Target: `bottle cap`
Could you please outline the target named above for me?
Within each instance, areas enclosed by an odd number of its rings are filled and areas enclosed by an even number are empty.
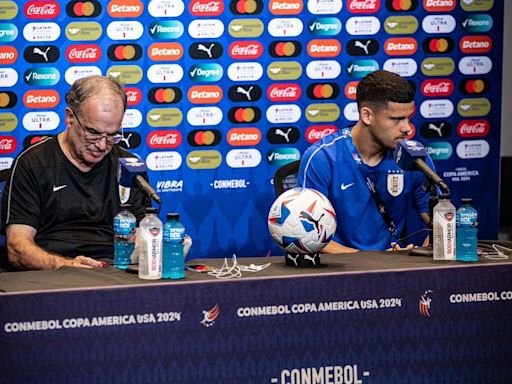
[[[461,198],[461,204],[472,204],[473,200],[472,198]]]
[[[151,214],[157,214],[158,212],[157,208],[153,207],[146,207],[145,212]]]
[[[180,216],[179,213],[167,213],[166,217],[168,221],[169,220],[179,220]]]
[[[441,193],[439,197],[439,199],[451,199],[451,194],[449,193]]]

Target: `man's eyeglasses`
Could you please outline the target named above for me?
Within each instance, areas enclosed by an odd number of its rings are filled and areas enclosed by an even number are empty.
[[[100,133],[93,129],[85,127],[81,122],[76,113],[72,108],[71,110],[73,114],[80,126],[84,131],[86,140],[90,143],[96,143],[105,138],[108,144],[118,144],[123,138],[122,133],[118,132],[112,134],[104,133]]]

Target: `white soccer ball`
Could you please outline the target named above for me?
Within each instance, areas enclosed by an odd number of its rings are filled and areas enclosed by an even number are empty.
[[[330,240],[336,229],[336,217],[334,209],[328,199],[322,194],[314,189],[306,188],[294,188],[284,192],[276,199],[271,208],[268,217],[268,227],[272,238],[285,252],[302,254],[319,252]]]

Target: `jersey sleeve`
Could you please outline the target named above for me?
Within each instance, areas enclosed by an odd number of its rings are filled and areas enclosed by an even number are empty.
[[[301,187],[312,188],[320,192],[326,196],[328,196],[329,187],[332,179],[331,162],[329,161],[326,153],[322,147],[314,145],[307,149],[301,161],[298,176],[298,186]]]

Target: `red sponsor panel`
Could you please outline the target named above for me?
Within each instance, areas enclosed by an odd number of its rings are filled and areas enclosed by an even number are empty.
[[[488,53],[492,48],[493,44],[492,37],[485,35],[479,35],[477,36],[465,36],[460,40],[459,45],[460,49],[463,53],[472,54],[477,54]]]
[[[231,58],[236,59],[254,59],[258,58],[262,55],[263,51],[263,46],[261,42],[257,41],[236,41],[231,43],[228,50]]]
[[[336,126],[332,125],[314,125],[309,127],[306,131],[305,136],[306,140],[311,143],[314,143],[326,136],[337,131],[338,129]]]
[[[269,9],[272,14],[277,15],[296,15],[300,13],[303,9],[304,5],[302,0],[271,0],[269,3]]]
[[[109,15],[114,18],[134,18],[139,16],[143,13],[144,7],[141,1],[137,0],[113,0],[108,3],[107,10]]]
[[[356,96],[357,90],[358,81],[351,81],[345,85],[344,92],[346,97],[351,100],[356,100]]]
[[[143,95],[140,89],[135,87],[125,87],[124,89],[127,96],[127,105],[130,106],[134,106],[139,104],[142,100]]]
[[[187,95],[189,101],[194,104],[215,104],[221,101],[223,96],[222,88],[216,85],[201,85],[199,86],[194,86],[189,89]]]
[[[0,64],[5,65],[7,65],[12,64],[16,62],[18,57],[18,52],[16,48],[12,46],[0,46]]]
[[[309,56],[314,57],[336,57],[341,53],[342,49],[341,43],[335,39],[314,39],[309,42],[307,46],[307,52]]]
[[[476,119],[474,120],[463,120],[458,124],[457,131],[458,135],[463,138],[470,138],[483,137],[488,135],[490,131],[490,124],[487,120],[481,119]]]
[[[146,142],[149,147],[152,148],[162,149],[167,148],[176,148],[181,144],[182,140],[182,135],[180,131],[174,130],[159,130],[157,131],[153,131],[148,134],[146,138]]]
[[[193,0],[189,5],[189,9],[191,14],[195,16],[217,16],[223,13],[224,9],[224,2],[220,0],[213,1],[211,0]]]
[[[24,8],[24,12],[25,16],[29,19],[53,19],[59,16],[60,11],[60,7],[58,2],[54,1],[30,1],[25,4]]]
[[[0,154],[9,154],[15,152],[17,148],[18,144],[18,143],[15,137],[11,136],[0,136]]]
[[[24,105],[28,108],[53,108],[57,106],[60,100],[60,95],[56,90],[50,89],[45,89],[43,90],[30,90],[26,92],[23,96],[23,101]]]
[[[148,56],[151,60],[156,61],[177,61],[183,56],[184,52],[183,46],[179,43],[173,42],[160,42],[151,44],[148,49]]]
[[[262,136],[261,131],[257,128],[249,127],[251,128],[233,128],[227,133],[226,138],[228,143],[233,146],[253,146],[258,144],[261,140]]]
[[[350,13],[354,13],[356,14],[361,13],[368,14],[375,13],[379,11],[381,5],[380,0],[349,0],[347,3],[347,8]]]
[[[421,91],[424,96],[431,97],[444,97],[452,95],[454,91],[454,84],[452,80],[444,78],[440,79],[428,79],[423,81],[421,85]]]
[[[385,53],[391,56],[408,56],[412,55],[416,52],[418,48],[418,44],[415,38],[409,37],[397,37],[393,38],[390,38],[385,41],[384,45],[384,49]]]
[[[408,135],[407,134],[406,139],[411,140],[415,137],[416,133],[416,129],[415,125],[411,122],[409,122],[409,127],[410,129]]]
[[[288,102],[295,101],[299,99],[302,93],[302,90],[299,84],[293,83],[276,83],[268,87],[267,92],[267,96],[270,101],[275,102]]]
[[[451,11],[455,8],[456,4],[456,0],[423,0],[423,6],[426,11],[431,12],[449,12]]]
[[[90,63],[99,61],[102,55],[102,50],[98,45],[94,44],[80,44],[76,45],[70,45],[66,50],[66,57],[69,62],[74,63]]]

